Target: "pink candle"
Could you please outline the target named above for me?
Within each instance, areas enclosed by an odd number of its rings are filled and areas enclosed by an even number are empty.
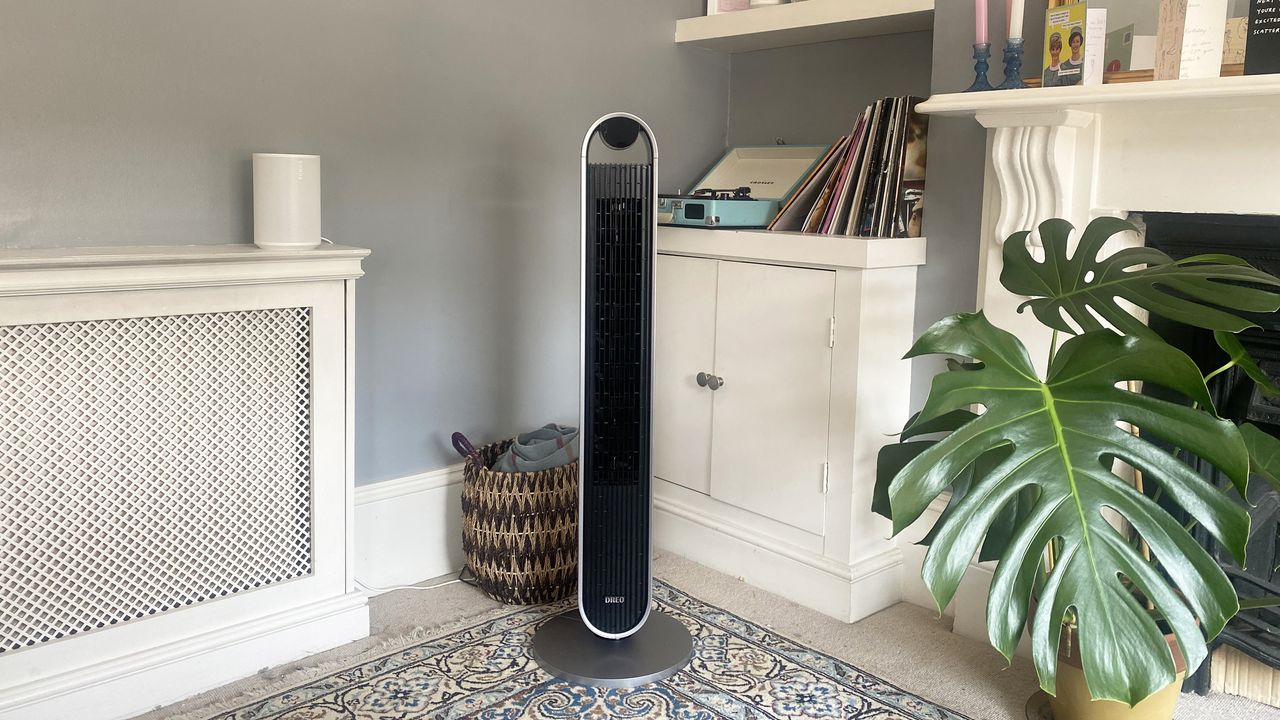
[[[988,0],[975,0],[976,40],[976,44],[983,44],[988,42]]]

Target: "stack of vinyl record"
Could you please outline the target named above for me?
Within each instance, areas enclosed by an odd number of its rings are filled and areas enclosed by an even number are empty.
[[[869,237],[917,237],[921,235],[924,200],[927,117],[914,110],[922,98],[904,96],[879,99],[859,116],[850,134],[839,138],[769,225],[769,230]]]

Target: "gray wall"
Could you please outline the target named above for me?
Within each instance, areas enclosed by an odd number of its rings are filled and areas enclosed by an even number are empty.
[[[850,132],[859,113],[878,98],[906,94],[929,96],[932,42],[929,31],[737,54],[733,56],[730,89],[729,141],[731,145],[772,144],[778,136],[791,144],[825,144]]]
[[[1090,6],[1108,9],[1108,29],[1115,30],[1131,23],[1135,24],[1135,35],[1155,35],[1157,31],[1159,12],[1159,0],[1091,0]],[[1249,9],[1249,0],[1228,0],[1227,17],[1247,17]]]
[[[702,13],[700,0],[502,2],[497,4],[414,0],[218,0],[0,0],[0,247],[251,242],[251,151],[317,153],[323,162],[323,229],[328,238],[374,250],[358,288],[357,478],[366,483],[455,463],[447,434],[461,429],[480,442],[553,420],[576,421],[579,151],[587,125],[606,112],[625,109],[645,117],[655,129],[661,153],[660,184],[667,190],[701,172],[725,146],[729,57],[673,44],[674,19]]]
[[[548,421],[576,418],[578,149],[587,124],[605,112],[625,108],[648,119],[659,138],[662,190],[688,186],[731,144],[827,142],[848,130],[857,112],[878,96],[963,90],[971,79],[972,3],[937,3],[934,31],[729,56],[673,45],[674,19],[701,13],[701,0],[505,3],[498,7],[461,2],[305,0],[195,2],[187,0],[0,0],[0,247],[251,242],[250,152],[316,152],[324,157],[324,233],[340,242],[374,249],[359,287],[357,402],[357,477],[362,483],[419,472],[454,462],[446,437],[457,428],[483,441]],[[920,272],[916,331],[946,314],[974,308],[985,133],[972,119],[932,119],[926,221],[930,261]],[[917,360],[912,393],[918,405],[937,365]],[[1037,72],[1042,33],[1028,32],[1028,74]],[[993,11],[991,36],[1001,45],[1003,16]],[[1027,28],[1041,27],[1043,15],[1029,10]]]
[[[928,237],[927,263],[920,271],[916,310],[916,331],[918,335],[943,316],[977,308],[977,281],[986,139],[986,131],[973,119],[932,117],[929,129],[926,204],[923,233]],[[935,8],[935,29],[933,35],[932,89],[934,93],[961,92],[973,82],[974,7],[972,3],[938,2]],[[1039,75],[1043,48],[1044,9],[1027,5],[1025,25],[1024,77]],[[1002,54],[1005,35],[1004,9],[992,4],[989,33],[993,48],[989,78],[994,85],[1003,80]],[[912,396],[914,408],[922,406],[933,375],[943,368],[942,362],[932,357],[914,360]]]

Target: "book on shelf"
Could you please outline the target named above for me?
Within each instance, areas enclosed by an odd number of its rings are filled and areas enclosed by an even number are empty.
[[[915,111],[921,97],[904,96],[880,99],[866,108],[856,119],[849,135],[837,138],[826,155],[782,208],[769,226],[769,230],[876,237],[919,237],[923,207],[925,149],[927,118]]]

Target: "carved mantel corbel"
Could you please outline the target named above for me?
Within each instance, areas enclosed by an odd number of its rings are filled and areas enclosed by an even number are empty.
[[[993,229],[995,243],[1001,246],[1008,236],[1021,230],[1034,229],[1039,222],[1052,217],[1066,218],[1081,227],[1089,218],[1094,144],[1098,126],[1094,113],[1067,109],[1054,111],[977,113],[976,117],[980,124],[993,131],[991,141],[991,160],[998,187],[999,212]],[[1033,234],[1032,243],[1038,246],[1039,238]]]

